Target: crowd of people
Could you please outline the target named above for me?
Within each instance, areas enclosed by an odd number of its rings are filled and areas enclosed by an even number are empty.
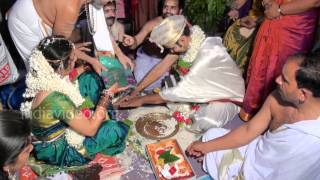
[[[30,153],[37,160],[51,166],[57,166],[62,171],[67,171],[71,167],[85,165],[99,153],[112,156],[123,152],[125,148],[130,126],[122,121],[115,118],[110,109],[125,109],[158,104],[197,104],[199,107],[193,116],[191,129],[203,133],[202,139],[191,143],[186,150],[186,154],[202,161],[203,169],[214,179],[320,179],[320,156],[316,155],[320,148],[320,109],[320,59],[319,38],[320,0],[295,1],[285,0],[233,0],[228,15],[233,22],[223,36],[208,37],[200,27],[193,23],[192,18],[183,16],[184,0],[162,0],[162,14],[145,23],[137,34],[128,34],[123,24],[117,20],[116,12],[117,4],[115,0],[17,0],[0,21],[7,21],[11,38],[26,68],[26,76],[22,78],[26,85],[19,111],[0,110],[0,179],[14,179],[17,171],[27,163]],[[0,35],[0,85],[10,84],[21,78],[6,46]],[[228,123],[238,117],[245,121],[242,125],[232,130],[222,128]],[[115,102],[115,96],[122,94]]]

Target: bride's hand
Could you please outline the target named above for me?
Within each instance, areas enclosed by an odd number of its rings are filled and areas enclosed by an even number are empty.
[[[119,92],[121,92],[127,90],[130,86],[121,87],[120,88],[119,83],[114,83],[107,91],[108,94],[113,94],[113,95]]]

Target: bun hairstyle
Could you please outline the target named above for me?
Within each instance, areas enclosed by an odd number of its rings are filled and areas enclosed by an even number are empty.
[[[50,65],[55,71],[61,68],[65,69],[68,65],[69,61],[69,57],[72,51],[73,47],[73,43],[62,36],[49,36],[40,41],[38,48],[42,53],[43,55],[47,60]]]
[[[29,120],[24,119],[20,113],[16,111],[1,111],[0,114],[0,166],[1,164],[0,171],[0,179],[7,179],[7,173],[3,171],[3,167],[11,164],[15,162],[18,156],[25,147],[31,142],[28,141],[31,131]]]

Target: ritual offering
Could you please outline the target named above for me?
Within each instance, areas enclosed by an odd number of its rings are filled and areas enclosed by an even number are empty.
[[[169,115],[164,113],[150,113],[143,116],[138,119],[135,125],[137,132],[141,135],[147,138],[155,140],[165,139],[174,136],[179,130],[179,126],[177,122]]]
[[[154,172],[158,180],[179,179],[179,180],[191,178],[195,175],[193,170],[191,166],[176,140],[165,140],[158,143],[150,144],[146,145],[146,150],[148,155]]]

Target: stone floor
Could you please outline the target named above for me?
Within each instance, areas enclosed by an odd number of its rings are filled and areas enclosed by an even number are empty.
[[[132,164],[131,170],[127,173],[121,176],[120,180],[154,180],[156,179],[150,168],[150,166],[149,162],[145,160],[145,159],[138,155],[137,155],[131,160],[135,163]],[[192,166],[195,172],[196,176],[196,177],[191,179],[198,179],[201,177],[205,177],[203,176],[207,174],[202,170],[202,165],[194,159],[190,158],[188,158],[188,159]],[[224,127],[230,130],[239,126],[244,123],[242,122],[238,116],[237,116]]]

